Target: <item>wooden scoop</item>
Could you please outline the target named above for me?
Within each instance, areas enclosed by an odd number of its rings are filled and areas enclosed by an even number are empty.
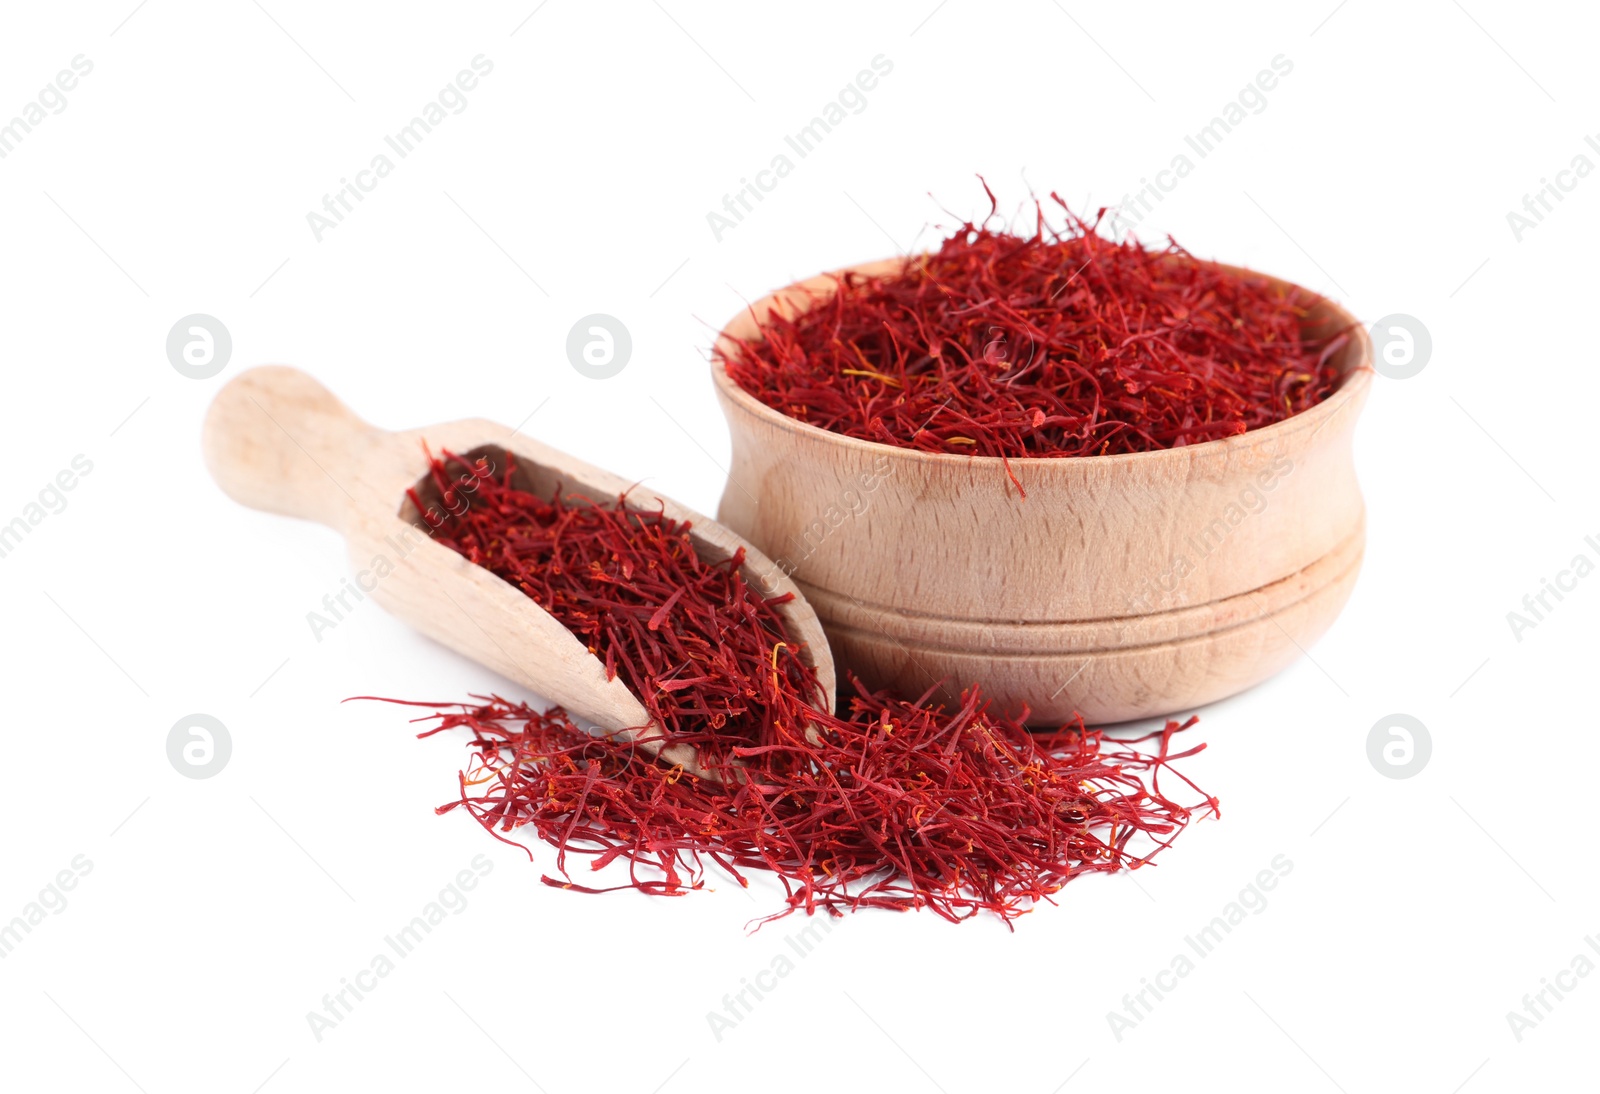
[[[626,504],[637,510],[663,509],[667,517],[690,524],[696,554],[709,563],[723,563],[744,547],[743,578],[764,598],[793,593],[794,599],[777,609],[819,678],[821,704],[831,710],[835,688],[834,664],[818,618],[794,585],[767,557],[723,526],[670,500],[490,421],[471,419],[402,432],[378,430],[358,418],[317,381],[293,368],[264,365],[237,376],[216,395],[203,426],[203,449],[209,472],[230,497],[254,508],[318,521],[344,534],[361,591],[429,637],[556,703],[603,730],[704,775],[692,746],[671,743],[620,677],[608,680],[603,665],[576,636],[517,588],[429,537],[422,517],[405,492],[413,488],[425,504],[439,502],[422,442],[436,454],[446,449],[470,460],[485,458],[503,472],[508,454],[514,458],[513,484],[548,499],[557,490],[605,505],[631,489]]]

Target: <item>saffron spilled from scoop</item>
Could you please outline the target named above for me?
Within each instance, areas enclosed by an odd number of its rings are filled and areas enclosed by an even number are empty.
[[[1081,874],[1143,867],[1195,817],[1218,813],[1218,803],[1171,767],[1205,746],[1175,750],[1175,739],[1195,718],[1132,741],[1114,740],[1078,721],[1044,734],[992,712],[976,686],[951,705],[871,691],[851,679],[836,716],[820,698],[816,672],[777,609],[790,597],[765,598],[743,578],[744,551],[719,564],[698,557],[686,524],[619,499],[545,498],[513,485],[514,470],[446,453],[431,466],[444,506],[426,507],[413,495],[435,539],[517,587],[568,628],[631,691],[674,742],[693,744],[710,778],[667,763],[628,741],[587,732],[562,711],[485,695],[457,704],[424,703],[425,736],[467,729],[472,758],[459,776],[457,796],[437,811],[463,810],[506,843],[506,834],[527,828],[556,850],[550,885],[590,893],[626,888],[671,897],[703,888],[714,870],[748,886],[748,874],[765,871],[782,885],[785,901],[761,922],[793,913],[925,908],[953,922],[988,912],[1010,922]],[[626,864],[626,879],[600,888],[579,880],[616,863]],[[1162,776],[1178,783],[1174,798],[1161,788]]]

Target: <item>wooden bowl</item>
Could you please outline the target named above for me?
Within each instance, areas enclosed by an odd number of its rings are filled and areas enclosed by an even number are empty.
[[[1350,595],[1363,554],[1365,517],[1352,460],[1352,433],[1371,381],[1371,343],[1364,329],[1339,305],[1318,296],[1302,329],[1311,337],[1349,328],[1350,340],[1335,360],[1345,379],[1329,398],[1297,416],[1235,437],[1169,450],[1124,455],[1010,460],[1027,498],[1009,484],[1001,459],[921,452],[847,437],[788,418],[742,390],[716,359],[713,378],[732,434],[732,466],[717,518],[788,571],[820,616],[837,662],[870,683],[914,696],[933,686],[948,699],[973,682],[1007,713],[1027,706],[1032,723],[1060,723],[1078,713],[1094,724],[1176,713],[1243,691],[1289,665],[1327,629]],[[760,339],[756,317],[774,309],[793,315],[835,287],[829,274],[774,292],[727,323],[718,350],[732,353],[731,338]],[[879,276],[901,266],[899,259],[852,267]]]

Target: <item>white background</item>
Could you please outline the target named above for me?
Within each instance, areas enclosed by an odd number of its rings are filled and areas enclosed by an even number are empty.
[[[7,6],[0,20],[0,121],[83,53],[94,71],[0,163],[3,377],[0,524],[17,516],[80,453],[94,468],[0,565],[7,726],[0,775],[0,922],[19,913],[78,854],[93,870],[0,964],[0,1083],[11,1089],[202,1091],[494,1088],[574,1091],[890,1089],[1504,1091],[1591,1085],[1600,975],[1587,978],[1518,1042],[1506,1018],[1600,934],[1589,778],[1599,757],[1592,690],[1600,577],[1588,577],[1519,643],[1505,617],[1600,534],[1593,489],[1597,177],[1588,177],[1519,242],[1505,216],[1600,134],[1593,20],[1576,6],[1491,3],[1143,5],[1038,2],[774,5],[553,0],[450,5],[122,2]],[[446,700],[507,685],[364,604],[318,643],[305,617],[350,571],[331,531],[237,507],[211,484],[198,457],[199,422],[216,389],[248,365],[278,360],[312,371],[368,419],[395,429],[466,416],[493,417],[708,512],[716,509],[728,447],[704,360],[711,333],[747,299],[816,271],[928,244],[931,224],[982,211],[981,171],[1014,209],[1032,185],[1089,207],[1116,201],[1162,167],[1278,53],[1294,71],[1141,225],[1142,235],[1291,278],[1340,299],[1366,320],[1407,312],[1432,331],[1433,359],[1414,380],[1378,380],[1356,441],[1371,523],[1366,567],[1347,610],[1310,656],[1255,691],[1199,712],[1210,749],[1186,769],[1224,804],[1151,870],[1076,884],[1016,926],[877,913],[848,918],[720,1042],[705,1018],[806,926],[797,918],[745,933],[780,897],[765,879],[673,900],[561,893],[538,884],[554,855],[537,844],[534,863],[435,805],[453,796],[461,739],[414,740],[399,709],[338,702],[360,692]],[[337,228],[317,242],[305,218],[480,53],[494,73]],[[478,854],[493,866],[469,900],[319,1043],[305,1019]],[[894,71],[745,221],[717,242],[705,219],[879,53]],[[1106,1019],[1280,853],[1294,869],[1254,914],[1120,1041]],[[589,381],[566,362],[567,329],[591,311],[623,319],[635,354],[618,378]],[[180,377],[163,348],[175,320],[202,311],[228,325],[233,360],[214,381]],[[192,711],[226,723],[234,754],[215,778],[185,779],[167,762],[167,730]],[[1417,777],[1386,779],[1367,760],[1368,729],[1398,711],[1430,727],[1434,755]]]

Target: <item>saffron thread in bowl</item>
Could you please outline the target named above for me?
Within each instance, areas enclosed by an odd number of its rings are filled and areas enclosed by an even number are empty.
[[[755,316],[759,338],[732,339],[716,353],[731,380],[765,405],[789,417],[846,436],[920,451],[1006,458],[1097,456],[1163,450],[1231,437],[1292,417],[1328,397],[1341,381],[1335,358],[1348,336],[1306,337],[1301,328],[1317,298],[1307,291],[1197,260],[1170,238],[1164,248],[1100,235],[1105,209],[1086,221],[1051,193],[1065,224],[1052,228],[1043,203],[1035,201],[1032,231],[1021,235],[997,225],[997,204],[985,183],[992,210],[981,223],[963,222],[933,253],[907,260],[897,272],[874,276],[846,270],[795,315],[773,308]]]

